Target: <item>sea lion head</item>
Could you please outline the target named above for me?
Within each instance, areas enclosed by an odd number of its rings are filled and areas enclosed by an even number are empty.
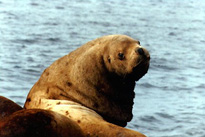
[[[131,79],[135,81],[139,80],[139,79],[147,73],[149,67],[150,55],[148,51],[139,44],[141,43],[137,40],[135,40],[127,36],[123,35],[115,36],[115,34],[106,49],[104,55],[104,60],[108,71],[113,73],[124,79],[127,78]]]

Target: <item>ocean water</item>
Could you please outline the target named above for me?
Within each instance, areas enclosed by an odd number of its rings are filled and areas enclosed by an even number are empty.
[[[39,78],[44,69],[57,59],[67,54],[88,41],[104,35],[113,34],[125,34],[139,40],[144,47],[148,49],[151,55],[151,62],[149,72],[140,80],[136,83],[135,94],[136,92],[135,103],[133,110],[134,117],[127,127],[141,132],[150,137],[205,137],[205,35],[205,2],[202,0],[147,0],[140,1],[134,0],[72,0],[55,0],[51,1],[47,0],[0,0],[0,95],[7,97],[23,106],[27,95],[30,89]]]

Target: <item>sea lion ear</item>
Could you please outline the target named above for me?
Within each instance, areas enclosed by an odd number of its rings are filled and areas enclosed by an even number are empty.
[[[107,58],[109,63],[111,62],[110,56],[107,57],[109,58]]]
[[[106,61],[108,61],[109,64],[111,62],[111,58],[109,54],[107,57],[106,55],[106,59],[105,57]]]

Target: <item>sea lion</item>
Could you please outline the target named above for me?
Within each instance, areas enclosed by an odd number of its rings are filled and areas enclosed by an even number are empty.
[[[23,109],[22,107],[11,100],[2,96],[0,96],[0,120],[3,119],[8,116],[15,112],[20,110]]]
[[[104,124],[94,124],[95,120],[91,121],[89,126],[88,120],[93,116],[94,119],[101,119],[120,126],[125,126],[132,118],[132,111],[133,101],[135,94],[134,92],[135,82],[148,72],[150,56],[148,51],[140,45],[139,41],[125,35],[110,35],[101,37],[89,42],[67,55],[59,59],[44,71],[40,78],[31,89],[28,95],[24,106],[26,109],[35,108],[50,109],[59,112],[62,110],[64,115],[67,112],[75,118],[73,118],[77,123],[78,119],[82,121],[83,112],[92,114],[86,117],[85,118],[84,122],[79,123],[84,132],[86,130],[87,134],[97,134],[102,130],[104,133],[104,127],[92,133],[88,130],[90,130]],[[61,107],[64,101],[66,102],[64,106],[71,107],[71,109],[67,111],[66,107]],[[74,113],[70,114],[71,110],[76,110],[80,114]],[[73,102],[75,107],[72,106]]]
[[[11,115],[5,118],[0,121],[0,136],[3,137],[84,137],[84,135],[81,129],[76,122],[73,121],[65,116],[52,111],[40,109],[24,109],[19,111],[15,112]]]

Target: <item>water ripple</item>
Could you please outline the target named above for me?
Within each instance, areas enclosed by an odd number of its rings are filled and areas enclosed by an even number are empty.
[[[170,119],[175,119],[175,117],[169,114],[163,113],[157,113],[155,114],[163,118]]]
[[[140,117],[140,120],[144,122],[153,123],[158,123],[160,120],[153,116],[144,116]]]

